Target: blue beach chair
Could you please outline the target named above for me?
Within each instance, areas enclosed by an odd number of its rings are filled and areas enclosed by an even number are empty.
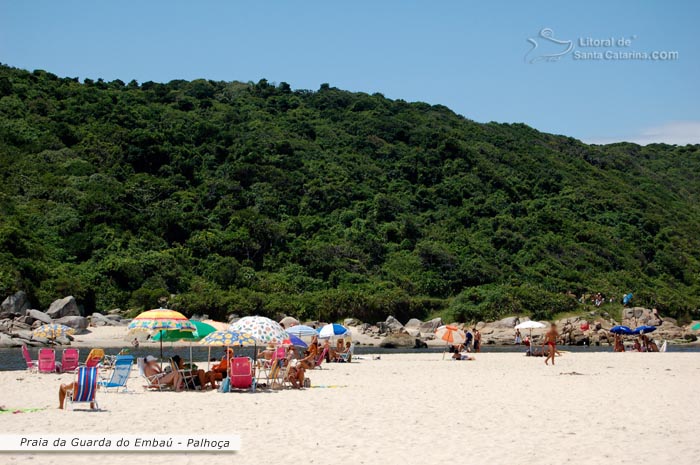
[[[74,403],[90,403],[94,404],[94,408],[98,409],[96,398],[98,375],[98,371],[96,367],[89,368],[82,366],[78,368],[77,375],[77,385],[73,391],[69,392],[67,398],[69,406],[74,410]]]
[[[134,360],[133,355],[117,355],[112,366],[113,370],[109,380],[102,380],[98,381],[98,386],[108,392],[110,388],[118,392],[120,388],[124,388],[122,392],[127,392],[127,383]]]

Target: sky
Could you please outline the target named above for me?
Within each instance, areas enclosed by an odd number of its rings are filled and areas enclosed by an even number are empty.
[[[0,1],[0,62],[27,70],[44,69],[60,76],[164,82],[176,79],[197,79],[286,82],[296,89],[318,89],[322,82],[346,90],[383,94],[389,98],[442,104],[472,120],[524,123],[545,132],[568,135],[594,144],[625,140],[641,143],[700,143],[700,2],[643,0],[567,2],[557,1],[335,1],[147,1],[93,2],[83,1]]]

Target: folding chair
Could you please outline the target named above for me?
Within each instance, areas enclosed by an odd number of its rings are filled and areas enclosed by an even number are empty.
[[[74,403],[89,403],[93,404],[95,409],[98,409],[96,398],[98,374],[96,367],[79,367],[77,373],[77,379],[75,388],[67,394],[68,405],[74,410]]]
[[[114,389],[118,392],[120,388],[123,388],[123,392],[127,392],[127,382],[130,374],[134,359],[132,355],[125,355],[123,356],[117,356],[113,365],[113,369],[109,380],[102,380],[98,381],[98,386],[102,388],[108,393],[110,389]]]

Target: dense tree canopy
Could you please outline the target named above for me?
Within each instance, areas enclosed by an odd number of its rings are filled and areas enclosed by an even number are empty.
[[[371,321],[393,314],[400,318],[421,317],[447,309],[457,318],[472,320],[525,312],[541,317],[577,308],[571,293],[600,292],[617,298],[631,290],[639,304],[656,305],[665,313],[686,317],[700,305],[700,146],[619,144],[595,147],[571,138],[544,134],[522,124],[478,124],[443,107],[388,99],[379,94],[350,93],[323,84],[318,91],[294,90],[287,84],[171,80],[168,84],[61,78],[41,70],[30,72],[0,65],[0,294],[25,289],[36,306],[45,307],[54,299],[72,293],[90,312],[116,307],[139,309],[156,306],[160,297],[189,314],[203,312],[221,318],[227,313],[290,314],[305,318],[335,319],[348,315]]]

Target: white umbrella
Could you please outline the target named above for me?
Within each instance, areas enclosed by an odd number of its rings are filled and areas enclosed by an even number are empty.
[[[440,339],[446,341],[446,349],[450,345],[461,345],[466,341],[466,337],[465,333],[455,326],[449,325],[444,325],[437,328],[435,332],[435,336]],[[443,360],[445,355],[445,351],[443,351]]]
[[[303,325],[298,325],[287,328],[286,330],[288,334],[292,334],[298,337],[316,336],[319,333],[315,329],[309,326]]]
[[[529,335],[530,345],[528,349],[532,355],[532,343],[533,345],[532,336],[532,329],[539,329],[544,328],[547,326],[539,322],[533,320],[529,320],[519,324],[515,326],[515,329],[529,329],[530,331]]]

